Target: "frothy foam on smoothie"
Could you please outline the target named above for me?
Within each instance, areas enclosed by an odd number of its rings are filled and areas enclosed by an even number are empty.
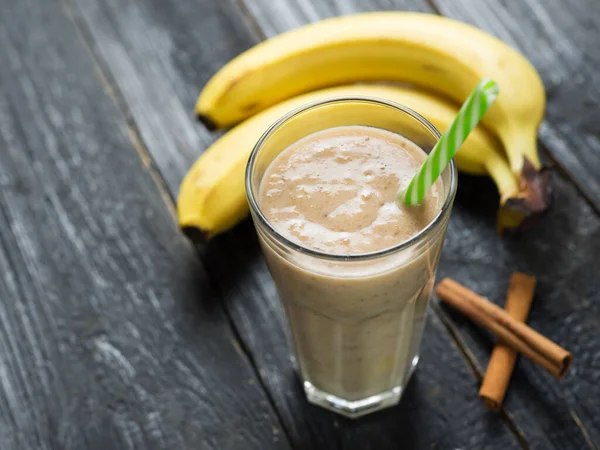
[[[357,254],[371,252],[391,247],[408,239],[430,223],[441,207],[442,191],[440,179],[431,189],[422,204],[415,206],[399,206],[396,201],[397,193],[407,185],[427,156],[417,145],[402,136],[380,129],[361,126],[332,128],[312,134],[298,141],[285,150],[271,163],[261,183],[260,196],[261,208],[267,219],[279,232],[290,239],[310,248],[336,254]]]

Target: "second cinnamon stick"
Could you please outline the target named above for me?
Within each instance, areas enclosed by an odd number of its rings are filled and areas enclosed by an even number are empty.
[[[496,411],[500,409],[517,359],[517,352],[508,345],[499,339],[492,352],[490,359],[479,393],[480,397],[487,408]],[[515,319],[521,322],[526,322],[533,299],[536,281],[535,277],[516,272],[512,275],[509,283],[509,287],[504,310]]]

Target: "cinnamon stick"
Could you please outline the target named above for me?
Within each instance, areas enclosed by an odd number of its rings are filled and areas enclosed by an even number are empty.
[[[517,357],[517,352],[499,339],[492,352],[490,359],[479,393],[480,397],[487,408],[497,412],[501,407]],[[521,322],[526,322],[533,299],[536,281],[535,277],[516,272],[511,277],[504,310],[512,317]]]
[[[572,361],[572,355],[566,350],[523,323],[517,321],[502,309],[459,283],[446,277],[436,288],[436,292],[440,299],[462,312],[470,318],[485,327],[512,348],[523,354],[558,378],[562,378],[568,370]]]

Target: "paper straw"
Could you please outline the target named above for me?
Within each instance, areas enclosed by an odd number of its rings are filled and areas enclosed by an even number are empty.
[[[487,77],[481,81],[462,106],[448,129],[436,144],[417,173],[410,182],[407,188],[399,194],[399,200],[409,205],[415,205],[422,202],[427,192],[459,149],[470,133],[476,126],[497,97],[499,90],[497,83]]]

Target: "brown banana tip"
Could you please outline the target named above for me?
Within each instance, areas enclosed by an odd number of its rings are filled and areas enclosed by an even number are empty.
[[[506,230],[524,231],[533,227],[550,209],[552,202],[551,171],[547,168],[543,168],[539,171],[533,166],[529,160],[525,159],[523,169],[520,178],[520,192],[504,201],[498,212],[497,225],[499,235]]]
[[[196,227],[190,226],[182,226],[181,229],[182,233],[194,244],[200,244],[204,242],[208,239],[208,234],[202,230]]]
[[[216,123],[211,119],[207,116],[199,113],[196,116],[197,120],[203,124],[209,131],[214,131],[218,129],[218,127]]]

